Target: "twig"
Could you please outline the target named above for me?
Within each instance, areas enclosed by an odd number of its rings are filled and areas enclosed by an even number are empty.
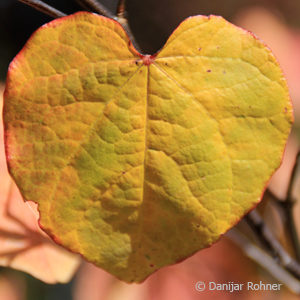
[[[293,292],[300,295],[300,282],[296,279],[287,271],[279,265],[274,263],[274,261],[268,254],[253,243],[244,235],[238,230],[238,229],[234,228],[227,232],[226,236],[230,238],[236,245],[240,247],[247,256],[256,262],[265,269],[276,279],[284,284]]]
[[[291,241],[294,249],[295,249],[295,256],[300,263],[300,252],[299,237],[294,218],[293,211],[293,207],[288,205],[283,204],[284,208],[285,206],[287,225],[288,231],[291,237]]]
[[[290,236],[290,238],[294,251],[296,259],[300,264],[300,248],[299,235],[297,230],[293,213],[294,206],[297,200],[293,196],[293,192],[296,179],[297,171],[299,167],[300,162],[300,151],[297,155],[287,190],[287,194],[285,199],[280,199],[273,193],[268,189],[266,191],[264,196],[270,197],[271,200],[282,210],[284,218],[283,222],[287,223],[286,224],[287,230]]]
[[[276,261],[277,262],[279,261],[278,256],[278,252],[273,246],[271,242],[270,244],[269,238],[265,238],[264,236],[265,232],[264,233],[265,227],[265,223],[263,222],[258,222],[254,223],[249,215],[245,216],[243,220],[248,227],[250,227],[255,238],[256,238],[259,245],[264,248],[264,250],[268,252]]]
[[[272,250],[272,252],[282,266],[284,267],[297,278],[300,279],[300,266],[297,261],[292,258],[285,250],[283,247],[275,237],[256,210],[252,210],[245,218],[245,219],[252,229],[256,232],[258,237],[262,240],[264,240],[264,244],[267,244]]]
[[[120,18],[126,18],[125,13],[126,15],[125,4],[125,0],[120,0],[118,1],[117,10],[117,17]]]
[[[295,164],[292,171],[291,178],[289,184],[287,193],[287,197],[285,201],[282,201],[282,206],[284,211],[286,215],[287,227],[290,234],[292,243],[295,250],[295,255],[298,261],[300,262],[300,249],[299,236],[296,227],[293,214],[294,204],[295,206],[296,200],[292,194],[294,187],[297,171],[299,167],[299,163],[300,153],[299,151],[296,158]]]
[[[126,9],[125,0],[119,0],[117,7],[117,15],[113,18],[120,23],[126,32],[135,48],[137,48],[135,49],[141,53],[142,53],[141,49],[138,44],[133,35],[130,27],[128,23],[128,21],[126,13]]]
[[[107,17],[110,18],[115,19],[116,16],[107,9],[104,5],[99,2],[95,0],[80,0],[81,3],[85,6],[89,8],[93,11],[97,13]]]
[[[286,201],[291,202],[292,202],[293,205],[295,202],[292,196],[293,189],[296,176],[297,170],[299,166],[299,162],[300,152],[298,152],[296,157],[294,166],[292,171],[288,188],[287,193]]]
[[[38,0],[18,0],[18,1],[28,5],[54,18],[58,18],[66,16],[67,15],[58,10],[47,4],[42,1]]]
[[[268,197],[271,198],[272,201],[277,204],[281,206],[281,202],[285,201],[283,200],[278,198],[270,189],[266,189],[265,194],[264,192],[264,197]]]

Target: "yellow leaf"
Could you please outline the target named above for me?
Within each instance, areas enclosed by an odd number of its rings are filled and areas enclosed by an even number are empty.
[[[7,81],[4,113],[7,154],[10,170],[25,199],[38,202],[42,228],[59,243],[127,282],[140,282],[159,268],[180,261],[214,242],[260,201],[264,189],[270,177],[279,166],[292,121],[292,110],[286,83],[278,64],[269,50],[254,36],[216,16],[197,16],[186,19],[171,36],[161,51],[154,56],[137,54],[121,26],[114,21],[94,14],[82,12],[48,23],[36,32],[11,64]]]

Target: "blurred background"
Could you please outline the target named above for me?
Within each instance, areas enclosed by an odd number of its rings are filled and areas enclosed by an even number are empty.
[[[210,248],[203,250],[180,264],[164,268],[148,278],[143,284],[125,284],[103,271],[73,256],[52,243],[39,230],[37,226],[36,207],[23,206],[29,211],[26,216],[19,206],[22,200],[16,188],[10,181],[6,168],[3,147],[3,134],[1,126],[0,137],[0,202],[5,205],[5,211],[0,209],[0,266],[0,300],[135,300],[236,299],[277,299],[292,300],[300,297],[285,287],[278,291],[245,291],[231,293],[218,291],[197,292],[194,287],[197,281],[233,282],[262,281],[266,283],[277,283],[278,278],[250,259],[226,236]],[[200,14],[207,15],[211,14],[220,15],[233,23],[253,32],[258,36],[271,48],[278,59],[286,76],[295,110],[295,124],[286,151],[282,167],[276,173],[270,183],[270,189],[279,199],[284,199],[291,172],[299,146],[300,126],[300,0],[191,0],[187,1],[171,0],[126,0],[128,19],[134,35],[144,53],[153,54],[161,48],[172,31],[188,16]],[[33,32],[39,27],[53,19],[27,6],[14,0],[0,0],[0,98],[2,107],[2,94],[9,63],[20,50]],[[286,235],[285,220],[265,198],[260,208],[264,218],[273,229],[277,237],[286,248],[294,255]],[[48,4],[68,14],[82,10],[76,0],[47,0]],[[300,231],[300,205],[295,205],[294,214],[297,227]],[[101,0],[111,11],[115,12],[117,0]],[[297,186],[293,192],[298,195]]]

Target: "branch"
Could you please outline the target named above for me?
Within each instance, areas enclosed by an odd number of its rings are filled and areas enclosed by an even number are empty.
[[[291,202],[292,202],[293,205],[295,202],[292,196],[292,193],[296,176],[297,170],[299,166],[299,160],[300,152],[298,152],[296,157],[294,166],[292,172],[288,188],[286,201]]]
[[[58,10],[47,4],[42,1],[38,0],[18,0],[18,1],[28,5],[54,18],[58,18],[66,16],[67,15]]]
[[[126,12],[125,7],[125,0],[120,0],[118,1],[117,10],[117,14],[118,18],[126,18],[125,16]]]
[[[287,227],[290,234],[292,243],[295,251],[295,255],[298,261],[300,262],[300,249],[299,236],[297,231],[295,222],[293,214],[293,209],[296,202],[296,200],[293,196],[292,193],[294,189],[295,182],[297,171],[299,167],[299,162],[300,152],[297,153],[295,164],[292,171],[291,178],[289,184],[287,193],[287,197],[285,201],[282,201],[282,207],[286,215]]]
[[[293,292],[299,295],[300,293],[300,282],[296,279],[287,271],[283,268],[277,264],[274,264],[274,260],[264,251],[254,244],[244,235],[237,229],[233,228],[228,233],[227,231],[226,236],[230,238],[235,244],[241,248],[246,255],[257,263],[265,269],[276,279],[284,284]]]
[[[275,237],[256,210],[251,211],[245,218],[245,219],[250,226],[257,234],[256,236],[266,245],[270,248],[272,252],[277,259],[280,264],[284,267],[297,278],[300,279],[300,266],[297,261],[292,258],[285,250],[283,247]]]
[[[300,152],[298,152],[292,172],[287,191],[287,195],[285,199],[280,199],[273,193],[268,189],[266,191],[264,196],[270,197],[271,200],[282,210],[284,218],[284,222],[286,223],[288,234],[289,232],[291,242],[294,250],[295,256],[298,262],[300,262],[300,248],[299,235],[297,230],[293,213],[294,206],[297,200],[293,196],[293,192],[296,180],[297,170],[299,169],[300,161]]]
[[[135,48],[137,48],[135,49],[141,53],[142,53],[141,49],[136,41],[128,23],[126,12],[126,9],[125,0],[120,0],[118,1],[117,10],[117,14],[114,19],[118,21],[122,26],[126,32]]]
[[[281,202],[285,201],[279,198],[268,188],[268,190],[267,188],[264,194],[264,197],[268,197],[275,203],[280,205],[281,207]]]
[[[115,19],[116,16],[106,8],[106,7],[96,0],[78,0],[78,2],[85,7],[89,8],[92,11],[107,17],[110,18]]]

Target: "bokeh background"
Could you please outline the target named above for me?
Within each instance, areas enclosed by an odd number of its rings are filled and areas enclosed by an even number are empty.
[[[78,261],[72,265],[72,270],[67,275],[73,278],[66,284],[48,284],[36,278],[39,271],[46,275],[55,267],[57,272],[68,273],[71,265],[61,263],[57,267],[56,253],[52,244],[45,250],[44,244],[48,244],[37,228],[25,219],[24,212],[16,211],[18,204],[14,204],[10,209],[9,221],[3,219],[9,217],[0,212],[0,265],[9,265],[22,270],[26,270],[35,276],[6,267],[0,267],[0,300],[144,300],[150,300],[237,299],[282,299],[286,300],[300,299],[300,297],[285,287],[281,291],[263,292],[228,292],[210,291],[198,292],[193,288],[197,281],[233,282],[262,281],[266,283],[277,283],[278,278],[251,260],[226,236],[210,248],[203,250],[192,257],[177,265],[164,268],[153,275],[142,284],[126,284],[88,263]],[[200,14],[210,14],[221,15],[231,22],[255,33],[272,49],[279,61],[286,76],[295,110],[295,124],[286,151],[283,164],[270,183],[270,190],[280,198],[284,199],[292,168],[299,147],[300,125],[300,0],[193,0],[186,1],[172,0],[126,0],[128,19],[136,39],[144,53],[151,54],[159,50],[173,30],[188,16]],[[2,92],[9,63],[21,49],[34,30],[53,19],[27,6],[14,0],[0,0],[0,98],[2,107]],[[3,135],[1,126],[0,138],[0,203],[12,198],[18,203],[22,201],[15,188],[11,188],[5,162],[3,147]],[[36,262],[30,247],[16,253],[8,259],[3,251],[4,243],[8,238],[20,242],[29,241],[36,249],[44,251],[38,255],[48,257],[47,264],[40,266],[38,271],[30,267]],[[282,217],[271,204],[264,200],[262,212],[266,221],[270,224],[279,240],[290,250],[289,242],[286,238],[286,233]],[[76,0],[48,0],[47,3],[68,14],[82,10]],[[110,10],[115,11],[117,0],[101,0]],[[293,215],[300,230],[300,207],[297,204]],[[14,221],[15,230],[11,233],[1,227],[6,221],[9,229]],[[29,228],[25,231],[21,228],[23,223]],[[29,266],[23,267],[25,260],[29,261]],[[57,278],[52,281],[67,281]],[[298,194],[297,186],[293,193]],[[22,231],[22,234],[16,234],[17,230]]]

